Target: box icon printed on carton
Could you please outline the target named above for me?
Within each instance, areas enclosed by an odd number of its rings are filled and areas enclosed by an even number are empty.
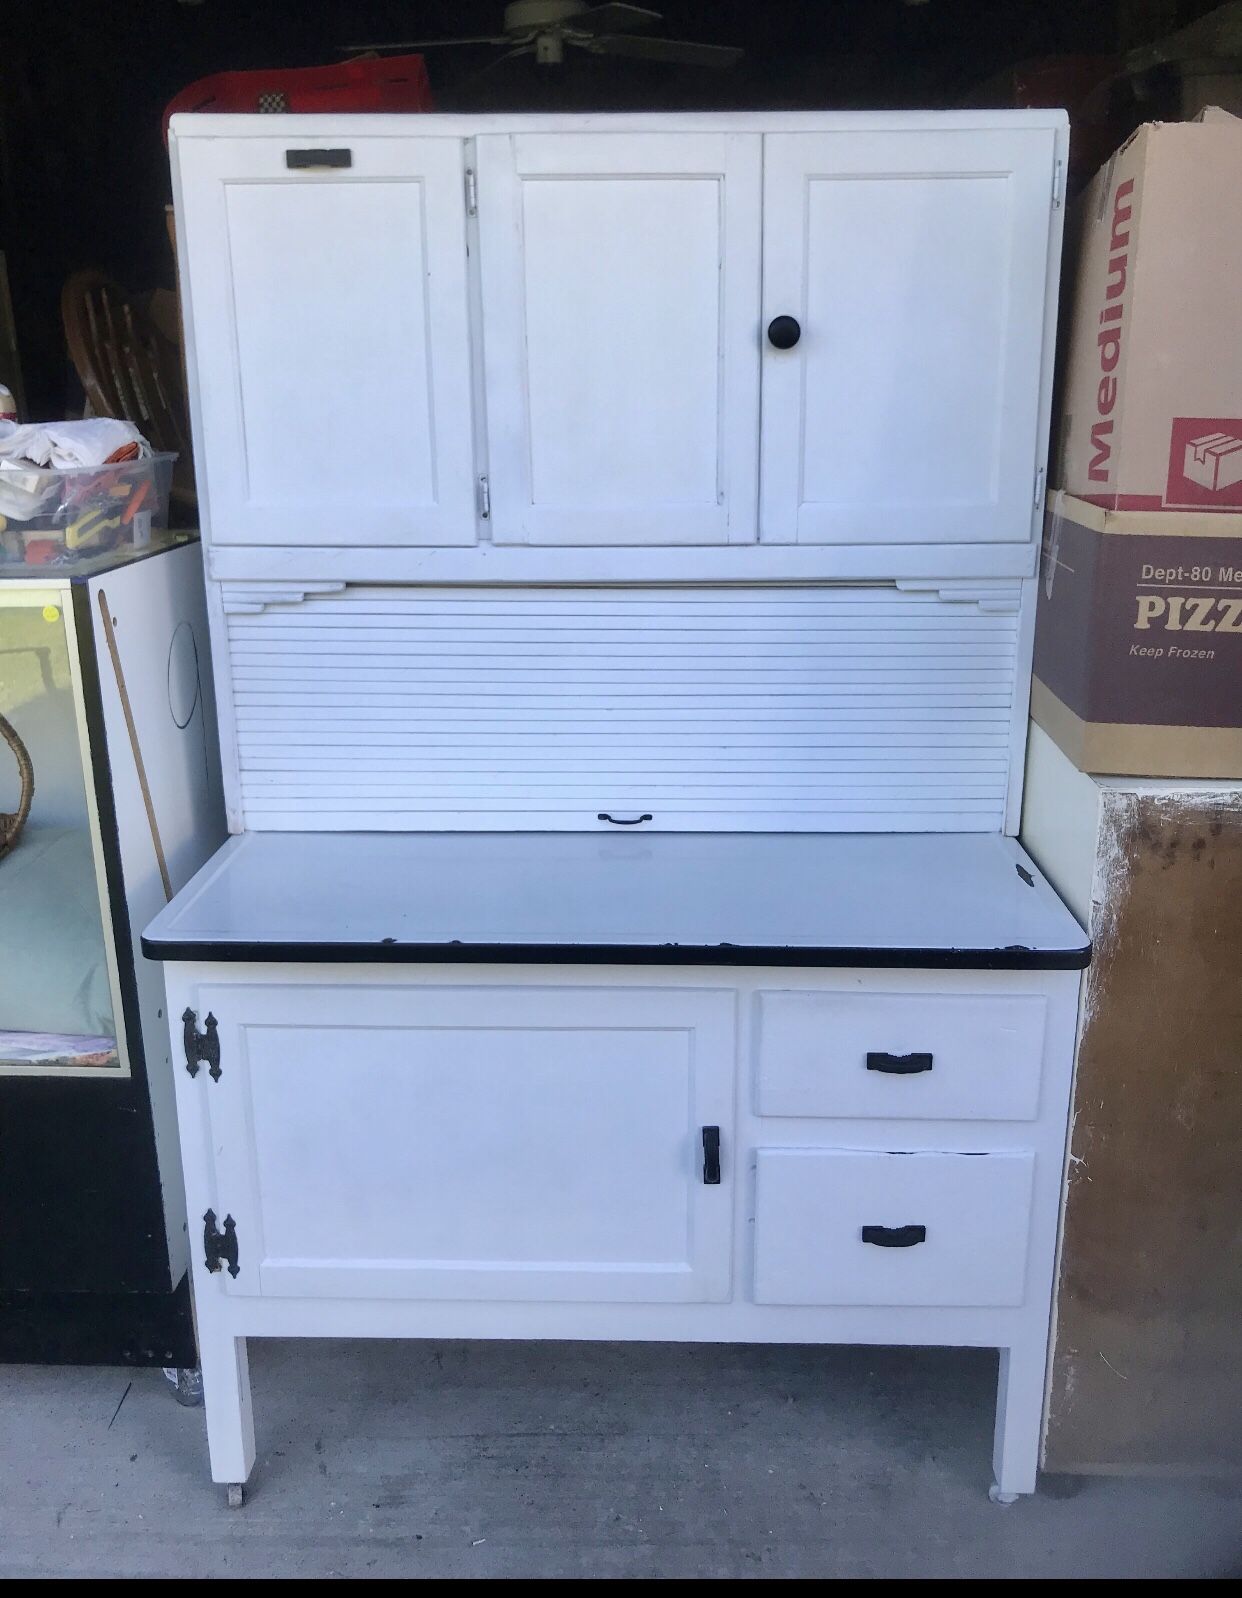
[[[1200,418],[1175,418],[1172,427],[1169,477],[1165,499],[1170,505],[1194,504],[1193,488],[1202,489],[1213,501],[1242,506],[1242,419],[1209,420]],[[1226,494],[1232,488],[1239,490],[1236,494]],[[1198,435],[1187,439],[1186,432]]]

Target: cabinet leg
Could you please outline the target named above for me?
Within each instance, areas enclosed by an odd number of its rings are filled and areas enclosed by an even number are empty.
[[[1046,1349],[1041,1345],[1035,1349],[1013,1348],[1000,1350],[1000,1359],[993,1461],[995,1484],[989,1495],[996,1503],[1012,1503],[1017,1496],[1035,1492],[1043,1411],[1046,1359]]]
[[[200,1325],[200,1353],[212,1480],[229,1485],[230,1501],[234,1490],[247,1480],[254,1462],[255,1447],[246,1339],[212,1336]]]

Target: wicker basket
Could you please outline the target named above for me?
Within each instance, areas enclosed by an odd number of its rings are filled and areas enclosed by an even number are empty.
[[[12,750],[17,763],[21,781],[21,791],[17,810],[13,812],[0,812],[0,859],[16,845],[29,814],[34,790],[34,777],[33,766],[27,749],[17,732],[7,718],[0,714],[0,734]]]

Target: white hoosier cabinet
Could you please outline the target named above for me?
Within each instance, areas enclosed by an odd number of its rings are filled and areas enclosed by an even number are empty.
[[[1000,1349],[994,1496],[1035,1487],[1083,933],[1017,843],[1067,134],[1060,112],[526,117],[178,117],[172,125],[180,253],[231,840],[147,930],[146,951],[166,963],[213,1472],[237,1502],[255,1456],[245,1350],[248,1336],[527,1337],[974,1345]]]

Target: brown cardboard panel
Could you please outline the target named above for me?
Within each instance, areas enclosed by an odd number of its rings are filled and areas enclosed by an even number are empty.
[[[1049,1470],[1217,1469],[1242,1467],[1242,807],[1212,796],[1105,793],[1097,879],[1093,963],[1089,972],[1079,1059],[1045,1458]]]
[[[1119,510],[1098,505],[1088,500],[1069,495],[1065,490],[1057,490],[1050,497],[1050,512],[1069,515],[1082,527],[1114,536],[1156,536],[1175,539],[1212,538],[1242,540],[1242,514],[1183,510],[1171,514],[1166,510]]]
[[[1030,709],[1032,718],[1082,770],[1093,774],[1208,779],[1242,779],[1242,728],[1226,729],[1084,721],[1037,677],[1032,680]]]
[[[1071,272],[1058,480],[1071,492],[1119,508],[1186,507],[1209,511],[1242,509],[1242,297],[1237,292],[1236,263],[1242,251],[1242,121],[1219,111],[1195,123],[1147,124],[1102,169],[1082,197],[1074,230],[1077,246]]]
[[[1045,518],[1033,666],[1039,689],[1032,697],[1035,718],[1083,770],[1116,774],[1221,777],[1242,775],[1242,516],[1105,511],[1059,490],[1051,499]]]

